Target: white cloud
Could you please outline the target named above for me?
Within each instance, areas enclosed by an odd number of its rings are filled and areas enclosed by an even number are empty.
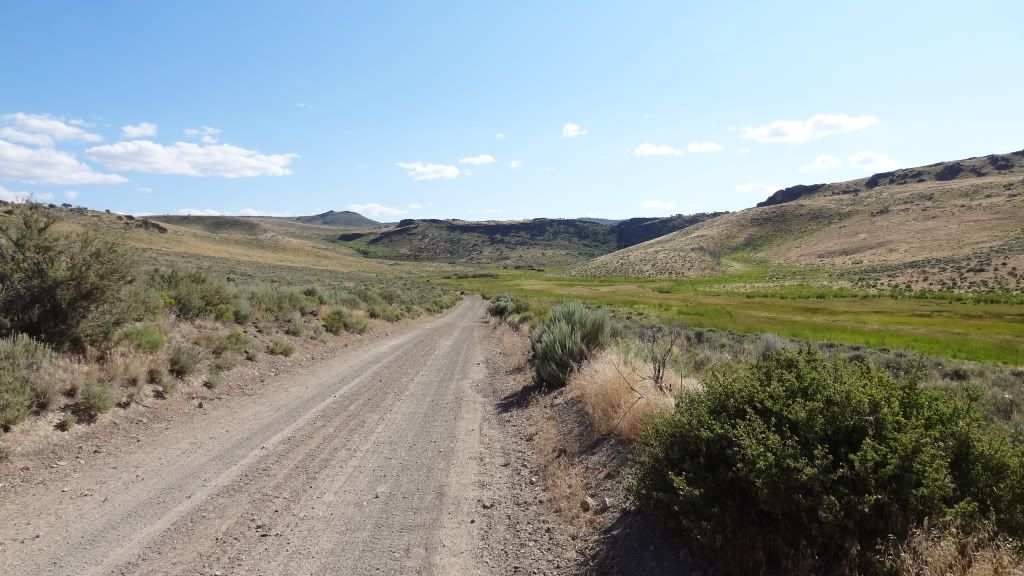
[[[675,204],[671,202],[659,200],[646,200],[640,206],[645,209],[658,211],[659,212],[667,212],[675,209]]]
[[[89,142],[97,142],[102,141],[102,137],[96,134],[90,133],[77,126],[67,123],[62,119],[43,114],[12,113],[4,115],[0,118],[18,133],[25,135],[45,136],[51,140],[77,140]],[[22,138],[21,143],[29,143]]]
[[[91,158],[115,170],[168,174],[180,174],[194,176],[214,176],[226,178],[265,176],[282,176],[292,174],[289,164],[298,154],[261,154],[257,151],[225,144],[205,145],[183,142],[168,146],[145,140],[135,140],[90,148],[86,152]]]
[[[520,168],[522,166],[522,162],[519,160],[513,160],[509,162],[508,163],[508,167],[514,169]]]
[[[69,200],[74,200],[78,198],[79,196],[79,192],[73,190],[69,190],[64,193],[65,198]]]
[[[836,157],[828,155],[819,155],[810,163],[802,166],[798,169],[801,173],[833,170],[842,166],[842,160]]]
[[[667,145],[657,145],[649,143],[645,143],[638,146],[634,149],[634,155],[641,157],[658,156],[678,156],[683,154],[683,151]]]
[[[765,125],[745,128],[742,134],[742,138],[764,143],[802,143],[836,134],[855,132],[866,128],[878,123],[878,118],[869,115],[859,116],[852,116],[845,114],[818,114],[806,120],[798,120],[792,121],[786,120],[773,122]]]
[[[8,202],[20,203],[23,202],[30,197],[31,193],[24,191],[11,191],[1,186],[0,187],[0,200]]]
[[[245,216],[249,217],[260,216],[271,216],[275,217],[290,216],[290,213],[278,212],[266,212],[250,208],[247,208],[236,211],[222,211],[211,209],[184,208],[176,211],[176,214],[181,215],[204,216]],[[135,216],[142,216],[147,214],[136,213]]]
[[[584,135],[588,133],[588,130],[577,124],[571,122],[567,122],[563,127],[562,132],[562,136],[566,138],[572,138]]]
[[[754,182],[749,183],[741,184],[735,186],[735,190],[742,193],[752,193],[763,194],[772,193],[782,188],[778,185],[770,183]]]
[[[127,182],[121,175],[97,173],[70,154],[49,148],[28,148],[0,140],[0,179],[16,180],[31,183],[62,184],[110,184]]]
[[[507,136],[503,133],[497,133],[496,135],[495,133],[495,138],[499,140],[503,140],[507,138]]]
[[[890,171],[900,167],[899,162],[889,157],[888,155],[871,151],[862,151],[848,157],[848,161],[851,166],[871,173]]]
[[[44,192],[40,193],[33,194],[33,199],[37,201],[46,202],[52,202],[55,197],[54,193],[50,192]]]
[[[53,140],[49,135],[43,134],[34,134],[20,131],[8,126],[0,127],[0,138],[17,143],[48,147],[53,145]]]
[[[200,128],[187,128],[182,131],[187,136],[193,139],[199,138],[202,143],[207,144],[214,144],[218,142],[218,135],[222,133],[222,130],[215,128],[204,126]]]
[[[156,135],[158,127],[154,124],[146,122],[143,122],[137,125],[127,125],[122,127],[122,137],[129,139],[136,139],[141,137],[152,136]]]
[[[441,179],[456,179],[460,174],[459,168],[449,165],[418,162],[405,163],[401,162],[396,165],[407,171],[410,178],[419,181]]]
[[[744,147],[740,147],[742,148],[737,149],[737,152],[743,154],[747,154],[751,152],[750,148]]]
[[[688,143],[687,151],[694,153],[705,152],[713,152],[722,150],[723,148],[720,144],[709,141],[696,141]]]
[[[391,207],[377,203],[368,203],[366,204],[350,204],[346,209],[365,215],[376,216],[398,216],[406,213],[408,211]]]
[[[407,208],[412,209],[420,209],[424,206],[418,203],[411,203],[407,205]]]
[[[305,109],[312,109],[312,105],[309,104],[304,102],[296,102],[295,106],[298,108]]]
[[[495,162],[495,158],[488,154],[482,154],[473,157],[469,157],[461,159],[457,162],[464,164],[477,165],[485,165],[490,164]]]

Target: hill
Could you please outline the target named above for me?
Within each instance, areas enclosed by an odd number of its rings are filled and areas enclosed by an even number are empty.
[[[714,213],[656,219],[650,218],[631,219],[611,225],[584,219],[537,219],[517,221],[492,221],[474,222],[459,220],[403,220],[392,228],[379,232],[352,232],[339,235],[337,240],[370,257],[400,260],[427,261],[480,265],[492,264],[510,267],[562,266],[575,264],[610,252],[633,243],[650,239],[712,218]]]
[[[598,258],[573,269],[575,275],[677,278],[741,271],[754,263],[840,270],[848,283],[877,287],[966,291],[1021,290],[1021,272],[1024,268],[1024,151],[891,171],[845,182],[793,187],[778,191],[755,208],[719,216],[670,234]]]
[[[294,220],[301,223],[335,227],[358,228],[381,226],[381,223],[367,218],[356,212],[350,211],[335,211],[331,210],[320,214],[308,216],[302,216],[294,218]]]

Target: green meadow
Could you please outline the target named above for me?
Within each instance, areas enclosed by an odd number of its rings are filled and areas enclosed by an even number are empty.
[[[1024,365],[1024,307],[1018,297],[993,295],[974,297],[941,293],[918,294],[876,293],[835,286],[825,272],[803,270],[758,268],[731,275],[674,281],[613,278],[580,278],[540,272],[493,270],[447,279],[462,289],[489,295],[508,293],[526,297],[543,307],[558,300],[577,299],[629,313],[642,314],[662,321],[748,333],[770,332],[799,339],[834,342],[878,348],[903,349],[951,358]]]

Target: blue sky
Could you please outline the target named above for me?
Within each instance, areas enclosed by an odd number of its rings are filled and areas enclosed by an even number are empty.
[[[1024,4],[1015,1],[943,2],[360,2],[37,2],[4,2],[0,32],[0,199],[25,195],[132,213],[199,211],[298,215],[352,207],[382,221],[412,216],[481,219],[598,216],[615,218],[749,207],[780,186],[860,177],[886,169],[1024,148],[1024,117],[1018,113],[1024,88]]]

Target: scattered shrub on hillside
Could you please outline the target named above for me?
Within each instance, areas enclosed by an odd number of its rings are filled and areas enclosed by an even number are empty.
[[[258,362],[260,358],[260,350],[256,348],[249,348],[245,350],[245,357],[247,361],[254,362]]]
[[[114,407],[115,403],[114,396],[109,386],[95,382],[90,382],[83,385],[79,390],[78,399],[76,403],[76,411],[80,414],[85,416],[90,420],[94,419],[99,415],[108,411]]]
[[[91,233],[60,235],[51,230],[56,221],[51,212],[38,204],[28,203],[14,207],[14,214],[0,229],[0,286],[5,287],[0,293],[0,335],[25,333],[58,349],[72,348],[80,349],[109,340],[117,329],[132,318],[134,299],[122,297],[133,280],[134,262],[130,254],[117,242],[101,238]]]
[[[212,362],[212,367],[217,370],[222,372],[230,370],[237,365],[239,358],[239,354],[234,352],[228,351],[217,357]]]
[[[220,357],[229,352],[239,354],[245,350],[249,343],[249,338],[239,330],[234,330],[215,341],[211,350],[215,356]]]
[[[392,306],[384,303],[380,303],[376,304],[373,304],[368,307],[367,312],[370,318],[381,319],[390,322],[398,322],[401,318],[401,312]]]
[[[205,355],[203,350],[195,346],[181,344],[177,344],[171,350],[168,361],[168,371],[177,378],[182,379],[194,372],[204,360]]]
[[[207,388],[212,390],[217,388],[222,382],[223,378],[220,370],[215,367],[209,372],[206,378],[203,385]]]
[[[297,337],[304,335],[306,327],[302,316],[298,311],[291,314],[285,329],[286,334]]]
[[[366,318],[360,315],[351,315],[345,318],[345,328],[346,332],[357,334],[363,334],[367,332],[368,328],[368,322]]]
[[[639,504],[667,519],[710,563],[727,573],[878,573],[882,561],[873,553],[890,534],[900,541],[926,519],[958,519],[966,524],[988,517],[1000,531],[1018,537],[1024,530],[1024,457],[988,422],[971,400],[924,388],[913,379],[895,380],[883,371],[807,350],[778,354],[745,368],[711,373],[703,389],[681,393],[674,413],[655,420],[638,441],[633,463],[632,490]]]
[[[138,351],[150,353],[155,352],[161,348],[165,342],[165,338],[158,324],[152,323],[142,323],[126,327],[121,333],[120,340],[128,344]]]
[[[233,323],[236,321],[235,312],[235,307],[233,304],[223,303],[224,304],[219,304],[214,307],[214,320],[225,323]]]
[[[553,307],[547,321],[538,334],[533,338],[531,361],[534,367],[536,381],[543,385],[560,387],[565,385],[568,377],[572,371],[576,369],[589,353],[599,350],[607,345],[611,338],[611,320],[605,311],[588,308],[579,302],[564,302]]]
[[[344,311],[338,310],[334,310],[323,319],[323,324],[326,330],[331,333],[336,335],[341,333],[345,328],[345,322],[346,320]]]
[[[752,342],[752,349],[754,357],[759,360],[768,360],[773,356],[780,353],[793,350],[797,348],[796,344],[785,338],[773,333],[761,333]]]
[[[234,316],[233,304],[237,297],[235,290],[222,280],[212,278],[200,271],[181,271],[172,269],[167,271],[159,270],[151,271],[147,280],[149,285],[160,292],[162,298],[173,314],[180,318],[188,320],[193,319],[214,317],[219,311],[225,314],[230,306]]]
[[[176,392],[177,386],[177,381],[173,379],[164,379],[160,384],[160,395],[164,398],[168,398]]]
[[[273,340],[268,349],[269,354],[289,357],[295,353],[295,346],[289,342],[281,340]]]
[[[69,412],[65,412],[59,421],[57,422],[56,427],[58,430],[66,432],[71,430],[77,423],[77,417],[73,413]]]
[[[32,383],[33,376],[52,359],[53,353],[48,346],[23,333],[0,339],[0,427],[5,429],[21,421],[28,415],[36,400],[36,396]]]

